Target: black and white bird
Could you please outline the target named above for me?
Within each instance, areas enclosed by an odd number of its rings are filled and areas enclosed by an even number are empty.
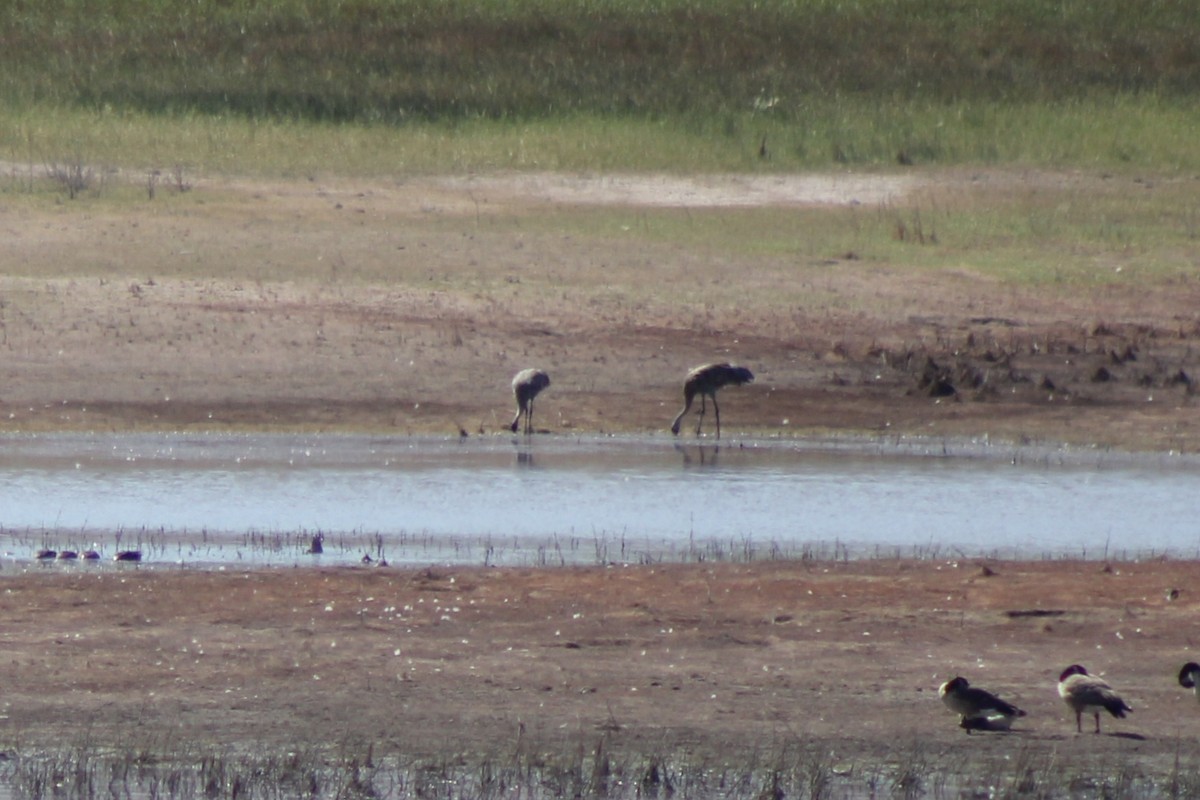
[[[1107,710],[1114,718],[1124,718],[1132,709],[1104,679],[1089,674],[1083,666],[1074,663],[1061,673],[1058,684],[1058,693],[1069,708],[1075,712],[1078,732],[1082,732],[1082,717],[1084,713],[1095,715],[1095,733],[1100,734],[1100,713]]]
[[[1193,690],[1198,700],[1200,700],[1200,665],[1195,662],[1187,662],[1181,669],[1178,676],[1178,682],[1182,687]]]
[[[513,433],[517,432],[522,414],[525,415],[524,433],[529,434],[533,432],[532,421],[533,401],[540,392],[550,385],[550,380],[546,372],[533,368],[523,370],[517,373],[512,382],[512,387],[517,406],[517,412],[512,421],[510,428]]]
[[[1014,719],[1025,716],[1026,712],[985,690],[972,687],[965,678],[956,677],[940,685],[939,695],[946,706],[952,711],[960,715],[960,726],[969,733],[974,730],[991,731],[1006,731],[1010,729]]]

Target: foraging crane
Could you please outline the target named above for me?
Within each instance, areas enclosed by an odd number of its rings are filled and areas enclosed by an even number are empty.
[[[715,363],[695,367],[687,373],[684,384],[684,394],[685,404],[671,425],[671,432],[678,435],[682,419],[691,407],[695,396],[700,394],[702,404],[698,417],[696,432],[699,436],[706,408],[705,398],[712,398],[716,420],[716,438],[720,439],[720,418],[716,395],[717,391],[728,385],[741,385],[753,382],[754,377],[749,369],[725,363]]]
[[[550,385],[550,379],[544,371],[532,368],[523,370],[517,373],[512,382],[512,387],[517,406],[517,413],[510,426],[510,430],[515,433],[518,429],[519,423],[522,413],[526,414],[524,432],[527,436],[533,432],[532,422],[533,399],[544,389]]]

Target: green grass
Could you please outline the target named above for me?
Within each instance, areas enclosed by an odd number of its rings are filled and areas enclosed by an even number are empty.
[[[556,118],[509,121],[482,119],[467,123],[418,122],[398,127],[388,125],[256,119],[198,114],[156,115],[140,111],[96,110],[44,105],[18,108],[0,106],[0,159],[24,166],[81,158],[91,163],[137,168],[167,168],[181,163],[193,171],[272,176],[427,174],[446,171],[513,170],[720,172],[773,172],[815,169],[895,169],[900,158],[918,166],[963,164],[1085,168],[1098,170],[1176,172],[1200,170],[1200,148],[1194,147],[1194,133],[1200,114],[1158,98],[1125,96],[1103,100],[1082,100],[1059,106],[1044,104],[877,105],[862,99],[810,104],[804,122],[794,124],[749,113],[704,122],[681,118],[657,120],[577,114]],[[758,157],[765,136],[770,158]]]
[[[453,4],[435,0],[200,0],[183,4],[164,0],[50,1],[6,3],[0,10],[0,154],[19,163],[81,155],[96,161],[141,166],[187,163],[198,169],[283,174],[492,169],[771,170],[896,164],[1016,163],[1175,170],[1200,168],[1191,134],[1200,116],[1200,18],[1187,3],[1168,0],[1133,5],[1116,0],[1034,0],[981,4],[934,0],[637,0],[481,0]],[[758,158],[764,135],[771,157]]]
[[[1087,288],[1194,280],[1194,250],[1200,238],[1200,209],[1195,178],[1170,181],[1090,178],[1076,185],[1069,174],[1027,181],[1007,173],[977,182],[934,183],[901,203],[818,208],[678,209],[559,209],[520,222],[522,231],[595,238],[597,245],[640,241],[666,252],[686,252],[702,259],[708,254],[755,265],[732,286],[721,289],[689,272],[688,260],[672,257],[655,261],[656,274],[680,297],[706,302],[732,291],[753,292],[761,285],[764,295],[753,298],[753,304],[808,304],[825,271],[883,267],[930,271],[967,271],[1011,285]],[[641,264],[612,264],[593,278],[607,286],[636,286],[645,279]],[[584,276],[571,275],[571,285],[582,286]],[[563,276],[550,276],[548,286],[563,282]]]
[[[656,116],[746,110],[760,97],[776,98],[775,112],[798,121],[804,99],[856,95],[899,100],[1054,100],[1117,92],[1152,92],[1189,96],[1200,86],[1200,63],[1194,49],[1199,23],[1189,4],[1164,0],[1131,6],[1116,0],[1026,0],[982,5],[938,0],[828,0],[627,0],[601,4],[592,0],[479,0],[463,4],[432,0],[319,0],[170,2],[163,0],[13,2],[0,17],[5,39],[3,95],[20,99],[174,112],[398,123],[419,119],[546,117],[578,112]]]

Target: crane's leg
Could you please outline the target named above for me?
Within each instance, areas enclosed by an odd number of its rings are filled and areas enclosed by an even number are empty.
[[[716,395],[714,393],[713,398],[716,428],[716,437],[718,441],[720,438],[720,424],[719,407],[716,399]]]
[[[701,432],[703,420],[706,410],[706,395],[701,394],[702,405],[697,418],[696,435],[699,436]]]
[[[531,435],[533,431],[532,421],[533,405],[533,400],[531,399],[527,405],[526,414],[526,435]]]

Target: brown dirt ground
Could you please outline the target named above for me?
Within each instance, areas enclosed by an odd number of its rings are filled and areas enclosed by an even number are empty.
[[[359,182],[206,182],[175,203],[0,208],[4,273],[0,278],[0,430],[254,428],[488,435],[502,431],[513,410],[508,381],[517,370],[534,364],[549,370],[555,383],[541,401],[538,428],[547,432],[664,432],[678,407],[682,375],[694,364],[729,359],[753,367],[759,380],[724,397],[724,425],[729,433],[802,436],[814,432],[963,436],[1193,452],[1198,444],[1193,378],[1200,374],[1200,283],[1176,280],[1066,292],[1006,287],[964,271],[899,270],[837,257],[784,266],[762,256],[744,264],[718,252],[603,236],[565,235],[537,224],[549,208],[635,208],[677,201],[692,210],[765,204],[784,208],[901,201],[912,191],[981,192],[979,174],[914,177],[818,176],[692,179],[535,176]],[[769,302],[793,285],[760,285],[767,280],[799,282],[839,303],[807,307]],[[1065,183],[1073,193],[1091,190],[1084,177],[997,174],[988,177],[994,185]],[[687,304],[668,297],[686,288],[702,300]],[[731,274],[750,287],[743,296]]]
[[[1198,564],[999,563],[988,577],[976,563],[866,561],[573,569],[358,569],[190,573],[119,568],[0,575],[5,674],[1,730],[8,746],[53,746],[98,739],[157,744],[167,740],[247,747],[369,742],[418,754],[493,752],[605,737],[614,749],[717,753],[798,736],[847,758],[908,752],[918,745],[953,759],[971,751],[1004,757],[1020,749],[1131,758],[1158,767],[1200,736],[1200,709],[1173,681],[1196,641]],[[589,305],[533,305],[518,290],[521,264],[644,263],[646,257],[617,242],[603,255],[576,239],[480,227],[479,214],[534,215],[568,180],[537,183],[418,180],[399,185],[230,184],[210,187],[214,200],[169,212],[0,208],[6,276],[0,277],[0,428],[13,431],[238,428],[495,434],[512,415],[508,378],[531,361],[551,369],[555,383],[542,402],[538,428],[551,432],[663,432],[677,408],[680,378],[690,365],[720,358],[751,364],[760,380],[724,400],[726,432],[760,435],[836,432],[998,437],[1193,451],[1199,443],[1189,376],[1196,375],[1200,286],[1192,284],[1096,290],[1074,299],[995,288],[968,275],[899,275],[859,265],[829,274],[827,289],[864,299],[855,314],[666,311],[651,318],[593,296]],[[1105,720],[1106,730],[1138,736],[1079,736],[1054,692],[1056,674],[1073,661],[1109,676],[1136,710],[1128,721]],[[938,684],[956,673],[1002,694],[1030,712],[1017,734],[965,736],[935,697]],[[486,292],[441,291],[440,272],[482,265],[518,276],[501,302]],[[338,279],[345,264],[369,261],[385,242],[377,278]],[[322,253],[324,277],[290,280],[286,265]],[[625,186],[593,181],[594,202],[633,202]],[[690,184],[677,191],[734,201],[745,188]],[[429,273],[429,288],[387,281],[389,269]],[[804,205],[806,196],[773,186],[769,202]],[[1008,616],[1027,610],[1054,611],[1051,617]],[[1184,587],[1179,601],[1163,599],[1171,586]]]
[[[151,751],[167,742],[259,749],[375,746],[375,752],[432,758],[494,756],[606,741],[610,751],[712,757],[796,740],[853,764],[918,752],[935,762],[1036,753],[1136,764],[1138,770],[1165,772],[1181,747],[1189,760],[1200,732],[1200,708],[1174,677],[1199,644],[1200,563],[1164,561],[1146,563],[878,561],[526,569],[462,568],[357,568],[264,570],[247,572],[165,572],[118,567],[42,570],[5,578],[0,603],[5,668],[3,738],[9,746],[69,745],[99,739]],[[1058,672],[1074,661],[1106,676],[1135,710],[1126,720],[1103,719],[1104,735],[1076,734],[1074,720],[1054,692]],[[964,734],[936,696],[939,684],[957,673],[1000,694],[1029,712],[1011,734]]]

